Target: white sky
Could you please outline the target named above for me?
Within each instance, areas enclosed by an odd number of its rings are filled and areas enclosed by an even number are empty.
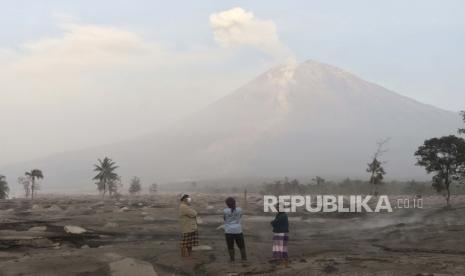
[[[0,134],[1,165],[34,158],[54,153],[122,140],[155,130],[195,111],[232,91],[271,66],[289,59],[303,60],[312,59],[339,66],[362,77],[420,101],[455,111],[465,108],[465,1],[384,1],[382,5],[373,1],[304,1],[82,1],[52,1],[7,1],[0,10]]]

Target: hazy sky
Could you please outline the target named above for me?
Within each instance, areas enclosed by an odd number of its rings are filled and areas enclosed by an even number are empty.
[[[271,66],[289,59],[300,61],[312,59],[341,67],[362,77],[420,101],[454,111],[465,109],[465,1],[459,1],[259,1],[118,1],[114,0],[84,1],[18,1],[3,1],[0,13],[0,134],[1,165],[64,151],[121,140],[152,131],[194,111],[229,93]]]

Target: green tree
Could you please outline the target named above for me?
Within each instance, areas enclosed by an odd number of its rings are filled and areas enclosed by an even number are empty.
[[[20,185],[22,185],[25,193],[25,198],[29,198],[31,191],[31,182],[29,177],[18,177],[18,179],[17,180]]]
[[[461,134],[465,134],[465,128],[462,128],[458,130],[458,133]],[[461,114],[462,118],[465,124],[465,111],[462,111]]]
[[[105,197],[106,192],[109,191],[110,195],[114,192],[114,187],[116,187],[119,180],[119,176],[115,171],[118,167],[115,162],[111,158],[106,157],[102,160],[98,158],[98,164],[94,164],[94,170],[98,174],[92,179],[97,181],[96,185],[98,189],[102,194],[103,197]]]
[[[30,183],[31,199],[33,200],[37,190],[39,189],[38,183],[35,181],[44,178],[42,171],[38,169],[34,169],[29,172],[26,172],[25,175],[30,179],[31,183]]]
[[[119,192],[123,185],[121,181],[121,178],[118,176],[117,178],[108,182],[108,188],[109,196],[112,197],[118,198],[121,196]]]
[[[386,173],[383,166],[383,162],[379,160],[386,151],[387,153],[387,150],[383,147],[388,143],[389,139],[386,139],[377,143],[377,150],[373,156],[372,160],[368,165],[367,172],[370,173],[370,181],[369,181],[373,188],[372,194],[377,195],[378,195],[378,186],[382,184],[383,182],[384,176]]]
[[[377,187],[381,184],[383,183],[384,176],[386,173],[382,165],[382,163],[375,158],[372,162],[368,164],[367,172],[371,173],[370,179],[370,183],[373,185],[374,189],[373,194],[376,195],[378,194],[378,190]]]
[[[9,188],[7,181],[5,177],[6,176],[0,175],[0,199],[4,199],[8,198]]]
[[[415,154],[417,158],[417,165],[425,167],[426,171],[429,173],[434,173],[433,180],[433,187],[439,192],[446,191],[446,198],[447,206],[450,206],[450,190],[449,188],[452,181],[457,180],[462,176],[465,169],[465,139],[452,135],[439,138],[433,138],[425,141],[423,145],[419,147]]]
[[[317,184],[315,185],[323,185],[326,181],[324,178],[317,176],[311,180],[313,181]]]
[[[135,177],[132,178],[130,183],[129,192],[132,195],[139,194],[141,190],[141,183],[140,178],[135,176]]]

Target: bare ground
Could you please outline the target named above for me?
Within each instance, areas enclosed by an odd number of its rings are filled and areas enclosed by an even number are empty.
[[[407,209],[381,214],[320,214],[298,213],[290,217],[290,238],[289,251],[291,262],[289,269],[270,263],[272,233],[269,223],[273,214],[264,214],[260,196],[254,195],[249,197],[244,219],[244,230],[249,258],[247,263],[229,264],[222,230],[216,229],[221,224],[224,195],[194,194],[194,206],[199,212],[203,222],[199,227],[201,245],[210,246],[195,252],[192,260],[181,259],[178,244],[177,196],[166,194],[153,197],[124,198],[117,201],[88,196],[62,197],[43,197],[32,201],[19,199],[0,201],[0,275],[124,275],[115,270],[112,263],[130,258],[147,265],[159,275],[412,275],[465,275],[465,198],[455,197],[450,209],[443,208],[444,200],[440,197],[424,198],[424,209]],[[86,232],[73,234],[65,231],[66,225],[82,227]]]

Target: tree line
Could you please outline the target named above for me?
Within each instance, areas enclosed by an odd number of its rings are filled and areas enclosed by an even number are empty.
[[[465,139],[455,135],[444,136],[428,139],[418,148],[414,154],[417,159],[416,165],[424,167],[427,173],[432,175],[432,187],[439,193],[444,193],[447,206],[450,206],[450,201],[451,193],[450,188],[452,183],[461,184],[465,184]],[[94,170],[97,174],[92,179],[96,181],[97,189],[102,196],[119,197],[122,186],[121,178],[116,171],[118,167],[114,161],[107,156],[97,162],[94,166]],[[387,150],[384,146],[389,142],[389,138],[379,142],[376,150],[366,170],[371,175],[368,182],[371,186],[371,194],[378,195],[378,188],[383,182],[386,172],[383,165],[386,163],[380,159]],[[37,192],[40,187],[38,181],[44,178],[43,172],[39,169],[33,169],[33,170],[25,172],[24,176],[18,178],[18,183],[23,186],[26,198],[30,198],[33,200]],[[279,180],[272,183],[263,183],[263,190],[274,193],[281,193],[281,191],[292,192],[304,192],[309,190],[310,184],[304,185],[295,179],[291,181],[285,177],[284,181]],[[136,195],[140,193],[142,189],[141,181],[139,177],[132,177],[128,192],[132,195]],[[9,189],[8,183],[5,176],[0,175],[0,199],[8,199]],[[318,176],[313,179],[316,183],[316,187],[322,187],[326,180]],[[149,186],[149,193],[156,193],[158,188],[158,184],[154,183]],[[461,135],[465,134],[465,128],[459,128],[457,132]],[[465,110],[460,113],[465,124]],[[346,181],[344,184],[351,183]]]
[[[107,157],[103,159],[98,159],[98,163],[94,165],[94,170],[97,174],[93,178],[96,182],[97,188],[100,194],[104,197],[107,195],[111,198],[112,197],[117,197],[121,196],[120,191],[123,186],[121,181],[121,177],[117,174],[116,170],[119,168],[113,160]],[[140,177],[134,176],[130,181],[128,192],[132,195],[138,195],[142,190],[142,185]],[[157,193],[158,189],[158,184],[154,182],[149,187],[149,193],[153,194]]]
[[[415,151],[414,155],[417,159],[416,165],[424,167],[427,173],[432,175],[432,183],[428,184],[438,193],[445,194],[446,205],[450,207],[451,187],[452,184],[461,185],[465,183],[465,139],[454,135],[449,135],[436,138],[432,138],[427,140]],[[390,139],[381,140],[377,145],[377,149],[370,161],[366,170],[370,175],[368,181],[346,179],[342,183],[327,182],[324,178],[317,176],[313,179],[311,183],[301,183],[296,179],[290,180],[286,178],[272,182],[267,182],[263,183],[261,193],[278,195],[282,194],[303,193],[334,193],[336,190],[342,193],[349,192],[364,192],[377,196],[379,193],[379,188],[384,182],[384,177],[386,174],[384,167],[385,161],[382,161],[383,154],[387,152],[386,146]],[[402,192],[420,194],[427,192],[426,183],[412,181],[401,184],[402,188],[397,190]],[[460,135],[465,134],[465,128],[459,128],[457,132]],[[461,111],[460,115],[465,124],[465,111]]]

